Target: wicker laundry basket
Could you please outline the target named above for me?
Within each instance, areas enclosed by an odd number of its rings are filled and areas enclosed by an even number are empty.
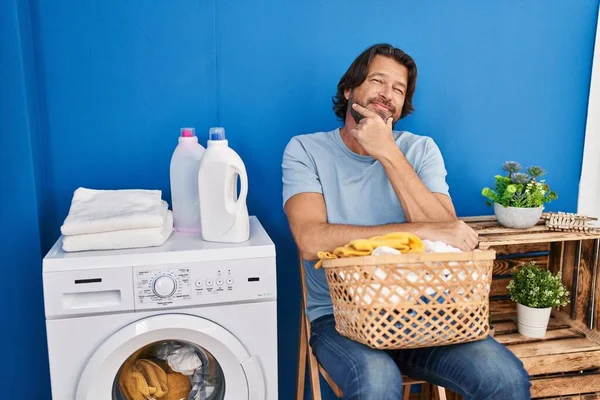
[[[341,334],[376,349],[404,349],[446,345],[484,339],[489,333],[489,296],[495,250],[449,253],[410,253],[399,255],[389,255],[354,257],[324,260],[323,265],[329,286],[332,299],[337,331]]]

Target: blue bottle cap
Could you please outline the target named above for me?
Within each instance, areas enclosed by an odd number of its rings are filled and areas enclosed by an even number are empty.
[[[222,127],[211,127],[209,131],[209,140],[213,141],[218,140],[224,140],[226,139],[225,134],[225,129]]]

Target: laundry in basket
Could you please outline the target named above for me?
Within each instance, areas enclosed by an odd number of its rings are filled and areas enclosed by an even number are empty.
[[[379,245],[369,255],[355,256],[345,256],[338,251],[331,257],[322,259],[332,299],[337,331],[347,337],[375,348],[395,349],[442,345],[484,339],[489,332],[489,294],[492,269],[495,252],[491,251],[427,253],[423,251],[404,254],[392,254],[389,249],[378,250]]]

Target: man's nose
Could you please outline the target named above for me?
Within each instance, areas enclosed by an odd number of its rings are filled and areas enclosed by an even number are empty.
[[[392,87],[388,85],[385,85],[381,88],[380,95],[383,97],[387,100],[390,101],[392,96]]]

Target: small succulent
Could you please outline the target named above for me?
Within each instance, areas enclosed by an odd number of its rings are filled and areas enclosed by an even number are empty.
[[[532,166],[527,169],[527,173],[531,176],[534,181],[538,178],[544,175],[545,174],[545,170],[543,168],[536,166]]]
[[[513,161],[506,161],[503,165],[503,169],[509,173],[509,177],[510,177],[515,173],[519,172],[522,168],[521,164],[517,162]]]
[[[530,180],[530,178],[528,174],[519,172],[518,173],[514,173],[511,178],[511,181],[515,184],[525,184],[529,182]]]

